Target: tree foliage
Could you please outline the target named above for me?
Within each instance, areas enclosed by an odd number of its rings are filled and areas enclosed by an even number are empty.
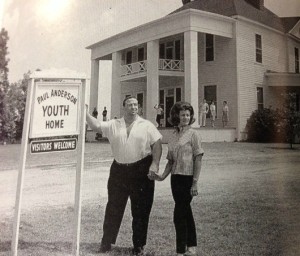
[[[290,144],[290,148],[292,148],[294,143],[295,143],[295,138],[300,136],[300,112],[297,106],[297,97],[296,93],[285,93],[287,94],[283,95],[285,104],[284,105],[281,111],[282,120],[280,127],[284,133],[285,135],[286,141]]]
[[[295,93],[287,93],[281,96],[284,97],[284,104],[279,109],[266,108],[259,110],[254,111],[250,117],[247,122],[246,128],[248,137],[248,141],[255,142],[286,142],[290,144],[290,148],[292,148],[295,141],[296,137],[300,138],[300,117],[299,106],[297,106],[297,98]]]
[[[12,131],[14,130],[13,113],[10,108],[10,104],[8,100],[7,94],[9,90],[8,74],[9,68],[8,70],[8,65],[9,59],[7,58],[8,52],[7,42],[9,41],[8,33],[3,27],[0,33],[0,140],[3,141],[13,136]]]

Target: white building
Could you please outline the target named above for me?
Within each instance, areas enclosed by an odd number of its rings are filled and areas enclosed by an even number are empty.
[[[198,107],[204,97],[208,102],[215,100],[217,107],[217,125],[221,128],[222,102],[226,100],[229,106],[230,114],[229,127],[234,128],[234,138],[242,139],[247,120],[253,111],[260,107],[279,106],[282,92],[287,90],[297,92],[297,103],[299,108],[300,83],[299,64],[300,34],[300,17],[280,18],[265,7],[263,0],[196,0],[194,1],[183,1],[183,6],[165,17],[129,30],[111,37],[87,47],[91,52],[92,69],[91,80],[91,91],[90,106],[97,106],[98,93],[99,69],[102,60],[112,60],[111,111],[111,118],[121,115],[122,102],[125,96],[132,95],[137,97],[143,108],[144,117],[155,122],[155,112],[154,105],[158,103],[162,105],[167,117],[173,103],[180,100],[188,101],[194,106],[196,118],[198,114]],[[169,127],[168,121],[164,117],[162,126]]]

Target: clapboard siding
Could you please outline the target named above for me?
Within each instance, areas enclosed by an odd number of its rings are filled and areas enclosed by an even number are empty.
[[[198,36],[198,44],[199,66],[199,105],[202,101],[204,96],[204,86],[211,85],[217,85],[217,122],[221,124],[222,110],[222,103],[224,100],[228,101],[229,111],[230,111],[229,126],[232,127],[237,127],[237,93],[236,72],[235,43],[235,39],[228,38],[217,36],[214,37],[215,42],[214,61],[208,62],[205,61],[205,34],[201,33]]]
[[[264,75],[267,70],[278,72],[288,72],[287,65],[288,60],[287,53],[287,42],[284,35],[273,30],[254,24],[244,21],[239,21],[237,25],[237,49],[238,55],[237,62],[239,102],[240,102],[239,115],[239,123],[241,132],[245,128],[247,120],[250,117],[251,113],[257,109],[257,87],[264,87]],[[262,63],[256,63],[255,56],[256,56],[255,41],[255,34],[258,34],[262,36]]]

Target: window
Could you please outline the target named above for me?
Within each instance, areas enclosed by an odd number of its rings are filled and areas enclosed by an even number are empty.
[[[175,43],[175,60],[180,60],[181,59],[180,56],[180,40],[176,40]]]
[[[173,42],[167,42],[166,45],[166,59],[173,59],[173,51],[174,47],[173,46]]]
[[[262,63],[262,39],[261,35],[256,34],[255,36],[256,40],[256,62],[261,63]]]
[[[163,43],[161,43],[159,47],[159,57],[160,59],[164,59],[165,57],[165,44]]]
[[[132,62],[132,51],[128,51],[127,53],[126,51],[126,64],[131,64]]]
[[[145,54],[144,48],[138,48],[138,62],[145,60],[145,59],[144,52]]]
[[[177,40],[173,41],[169,41],[164,43],[160,43],[159,48],[159,58],[162,59],[180,60],[181,58],[181,40]]]
[[[206,34],[205,37],[205,41],[206,53],[205,57],[206,55],[206,61],[214,61],[214,36],[211,34]]]
[[[299,73],[299,49],[297,48],[295,48],[295,73]]]
[[[176,102],[181,101],[181,88],[176,88]]]
[[[263,97],[263,88],[261,87],[257,87],[257,98],[258,110],[262,110],[264,108]]]

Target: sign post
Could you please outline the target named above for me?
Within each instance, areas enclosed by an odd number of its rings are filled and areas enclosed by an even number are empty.
[[[17,187],[15,206],[15,210],[11,251],[12,256],[17,256],[22,196],[28,143],[28,138],[32,139],[30,146],[30,153],[34,154],[39,153],[45,153],[74,150],[77,148],[77,160],[75,189],[74,218],[73,255],[79,256],[81,215],[81,187],[82,173],[84,165],[85,125],[85,105],[87,84],[87,80],[85,76],[72,73],[65,75],[50,74],[46,72],[40,71],[32,74],[27,96],[21,147],[20,165],[19,169]],[[74,136],[78,136],[78,143]],[[58,135],[62,138],[57,139]],[[71,138],[63,138],[68,136]]]

